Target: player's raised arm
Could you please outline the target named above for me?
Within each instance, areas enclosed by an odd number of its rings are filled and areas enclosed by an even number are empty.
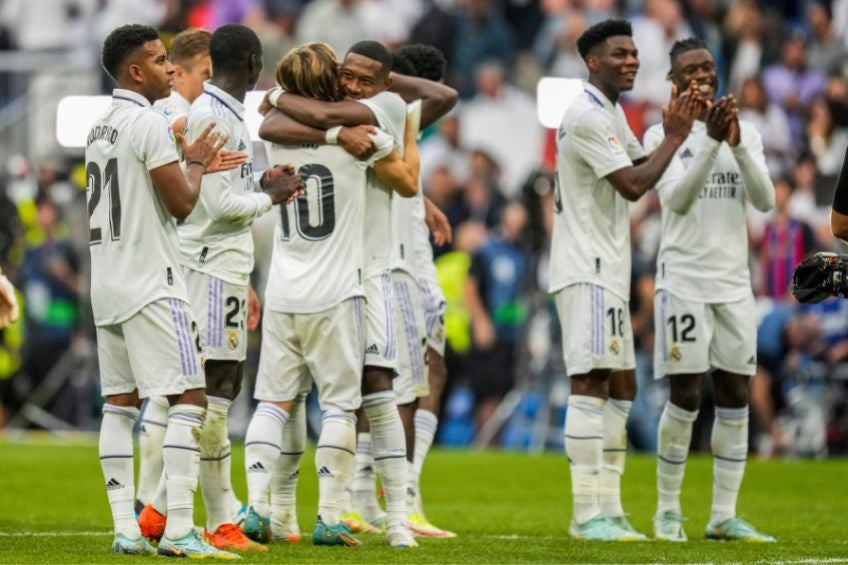
[[[377,120],[373,112],[367,107],[355,101],[346,100],[334,102],[330,102],[308,98],[288,93],[284,93],[276,99],[275,107],[295,120],[315,128],[326,129],[338,126],[354,126],[362,124],[377,125]]]
[[[265,115],[259,130],[259,137],[264,140],[282,145],[288,145],[302,143],[322,144],[335,142],[351,155],[361,160],[366,160],[374,153],[375,147],[369,133],[373,128],[368,129],[357,127],[352,128],[344,127],[334,131],[316,128],[300,122],[292,118],[276,108],[271,108]]]
[[[180,132],[176,134],[177,140],[181,144],[187,167],[185,174],[176,160],[172,162],[150,170],[149,172],[154,188],[170,214],[179,220],[185,219],[192,211],[199,197],[201,180],[203,175],[227,140],[226,136],[222,137],[217,133],[212,133],[215,124],[210,124],[190,146]]]
[[[419,190],[420,159],[415,139],[414,128],[410,126],[412,117],[408,116],[404,136],[404,154],[402,158],[394,149],[385,157],[378,160],[374,165],[374,170],[378,177],[386,183],[401,196],[408,198],[416,195]],[[380,141],[375,136],[375,141],[378,145],[378,153],[380,152],[379,146],[386,142],[385,138]],[[392,144],[392,138],[384,133],[379,133],[387,138],[388,143]]]
[[[422,102],[421,117],[421,128],[425,128],[452,110],[458,100],[458,92],[449,86],[429,80],[392,73],[391,75],[392,83],[391,90],[399,95],[408,103],[418,100]]]
[[[844,242],[848,243],[848,150],[846,150],[846,154],[843,160],[842,168],[839,176],[834,194],[830,219],[832,232],[834,236],[838,238]]]
[[[673,158],[678,147],[684,142],[703,103],[697,93],[691,89],[678,98],[676,86],[672,86],[672,94],[668,105],[664,110],[663,124],[665,135],[663,140],[645,161],[637,165],[620,169],[609,174],[605,177],[623,197],[631,201],[637,200],[657,183]]]

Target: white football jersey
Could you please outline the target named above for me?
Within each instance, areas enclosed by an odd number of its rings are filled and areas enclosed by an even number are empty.
[[[253,146],[244,118],[244,105],[229,94],[207,82],[203,94],[194,101],[189,112],[186,126],[188,143],[193,143],[210,123],[216,123],[215,131],[230,136],[224,149],[248,153],[248,162],[232,170],[204,175],[198,202],[191,214],[179,227],[181,262],[188,268],[214,276],[232,284],[247,285],[254,262],[253,241],[250,228],[253,220],[271,209],[272,203],[268,194],[254,191],[253,158]]]
[[[153,104],[153,108],[163,113],[169,124],[173,126],[176,121],[183,117],[187,117],[191,104],[189,101],[179,93],[176,89],[172,88],[170,96],[166,98],[158,100]]]
[[[644,157],[645,153],[629,126],[621,106],[613,103],[593,85],[584,82],[584,91],[567,110],[557,133],[557,166],[553,238],[551,252],[550,293],[576,283],[593,283],[604,287],[626,299],[630,293],[631,264],[629,202],[619,194],[605,177],[616,170],[632,166],[633,161]]]
[[[749,122],[740,121],[741,137],[739,147],[733,148],[708,136],[704,122],[696,121],[689,136],[678,149],[671,163],[656,186],[661,202],[662,232],[657,268],[656,288],[668,290],[682,298],[698,302],[729,302],[743,299],[752,293],[748,261],[748,239],[746,217],[746,203],[751,197],[735,154],[741,151],[747,152],[754,167],[760,169],[760,173],[748,179],[760,178],[761,189],[774,191],[769,178],[760,134]],[[669,206],[669,200],[687,176],[699,193],[687,214],[678,214]],[[661,143],[664,136],[662,124],[650,127],[644,137],[646,149],[652,150]]]
[[[375,276],[392,268],[393,237],[392,210],[393,190],[372,171],[368,171],[368,183],[369,187],[366,200],[365,227],[366,276]],[[402,156],[406,114],[406,104],[398,95],[388,92],[381,92],[373,97],[359,101],[371,109],[380,127],[393,138],[394,148]]]
[[[271,264],[264,301],[271,310],[285,313],[314,313],[324,311],[351,297],[363,295],[365,212],[367,185],[367,168],[393,150],[393,138],[381,130],[374,137],[377,150],[368,162],[357,161],[340,147],[325,145],[282,145],[266,143],[270,164],[292,164],[305,181],[306,193],[285,206],[279,206]]]
[[[415,255],[416,237],[419,237],[420,230],[418,217],[420,207],[420,220],[423,224],[424,216],[424,209],[423,194],[419,177],[419,190],[413,197],[405,198],[396,195],[392,200],[393,241],[392,258],[392,269],[408,273],[412,276],[416,277],[416,262]],[[421,101],[417,100],[408,105],[407,112],[413,118],[412,122],[416,139],[420,129]],[[427,229],[425,224],[423,229]]]
[[[175,298],[188,302],[186,287],[180,270],[176,222],[159,199],[149,174],[150,170],[178,161],[172,132],[164,116],[153,108],[147,99],[132,91],[115,88],[110,108],[95,120],[88,137],[85,154],[90,231],[91,275],[91,299],[95,323],[99,326],[118,324],[130,318],[146,305],[161,298]]]

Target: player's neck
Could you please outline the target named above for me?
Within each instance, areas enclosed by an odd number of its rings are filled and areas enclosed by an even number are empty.
[[[617,104],[620,95],[619,91],[607,85],[602,84],[598,78],[594,76],[590,76],[588,80],[589,83],[600,91],[613,105]]]
[[[243,104],[247,93],[246,81],[241,77],[229,76],[223,75],[217,75],[209,80],[209,83],[227,93]]]

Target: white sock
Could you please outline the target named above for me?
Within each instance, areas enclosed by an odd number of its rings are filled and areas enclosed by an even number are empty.
[[[748,451],[748,437],[749,407],[739,408],[728,408],[716,407],[711,442],[714,459],[714,485],[710,524],[717,525],[736,516],[736,503],[744,474]]]
[[[658,514],[667,511],[682,515],[680,496],[690,446],[693,425],[698,416],[698,411],[687,411],[667,401],[661,416],[658,431],[658,457],[657,468]]]
[[[411,473],[415,491],[415,502],[412,511],[423,513],[421,498],[420,478],[427,455],[433,443],[438,426],[438,417],[432,412],[427,410],[417,409],[415,416],[415,442],[413,464]]]
[[[115,534],[119,533],[131,539],[138,539],[141,534],[134,514],[134,471],[133,448],[133,429],[140,412],[136,407],[122,407],[106,404],[103,407],[103,416],[99,438],[99,456],[114,524]]]
[[[165,397],[154,396],[148,398],[141,416],[139,439],[139,451],[140,455],[139,470],[139,475],[136,498],[145,504],[151,503],[162,475],[163,465],[162,448],[168,421],[169,402]]]
[[[369,420],[374,461],[374,465],[380,474],[386,502],[387,527],[402,525],[406,518],[406,507],[407,465],[404,428],[395,401],[394,391],[388,390],[363,396],[362,407]]]
[[[260,401],[249,424],[245,438],[245,461],[248,489],[248,498],[250,506],[261,516],[268,517],[270,513],[269,500],[269,487],[272,475],[282,450],[282,431],[289,415],[275,404]]]
[[[316,449],[315,458],[319,484],[319,493],[318,516],[327,526],[339,523],[341,497],[355,466],[356,418],[352,413],[335,410],[327,410],[322,420],[322,429]]]
[[[202,433],[200,444],[200,484],[206,510],[206,530],[213,534],[221,524],[233,522],[231,497],[233,497],[231,479],[231,446],[228,436],[228,411],[231,404],[230,399],[208,396],[207,414]]]
[[[604,410],[605,400],[593,397],[580,395],[570,395],[568,402],[564,434],[565,449],[570,463],[573,499],[573,519],[576,523],[581,524],[601,514],[598,495],[600,470],[602,462],[604,435]]]
[[[376,481],[372,451],[371,433],[358,433],[355,458],[355,471],[353,483],[353,504],[355,509],[361,513],[363,509],[377,504],[376,497]]]
[[[300,463],[306,446],[307,436],[306,411],[304,405],[305,397],[299,397],[293,404],[287,421],[282,430],[282,444],[284,451],[281,453],[272,475],[271,484],[271,514],[272,526],[275,521],[281,524],[285,523],[289,515],[296,515],[296,494]]]
[[[155,511],[162,515],[167,515],[167,491],[166,476],[163,468],[163,471],[160,475],[158,484],[153,496],[149,503]]]
[[[633,403],[629,401],[610,398],[605,405],[603,414],[604,428],[604,437],[602,463],[599,479],[599,502],[604,515],[612,517],[619,517],[624,515],[621,499],[620,488],[621,478],[624,472],[627,447],[627,439],[626,422]]]
[[[194,495],[197,487],[200,461],[199,439],[207,410],[199,406],[187,404],[179,404],[171,407],[169,411],[169,418],[163,448],[164,470],[167,488],[167,520],[165,534],[169,539],[178,539],[184,537],[193,526]]]

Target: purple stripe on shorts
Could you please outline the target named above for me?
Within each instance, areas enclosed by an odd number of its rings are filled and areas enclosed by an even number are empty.
[[[178,315],[176,307],[177,300],[172,298],[168,300],[175,334],[177,339],[177,343],[180,354],[181,370],[184,376],[187,372],[187,353],[184,347],[184,341],[181,335],[181,326],[178,319]]]
[[[385,358],[390,359],[396,359],[396,328],[395,330],[393,311],[391,302],[392,296],[392,291],[390,281],[391,275],[389,271],[385,271],[382,276],[382,281],[384,304],[384,308],[386,316],[386,329],[387,337]]]
[[[212,339],[212,328],[214,328],[215,306],[214,296],[215,290],[213,277],[208,277],[207,302],[207,318],[206,339],[203,347],[210,347]]]
[[[395,283],[395,289],[399,296],[400,300],[401,310],[409,352],[412,372],[412,381],[417,384],[423,383],[424,379],[423,360],[420,348],[420,340],[413,303],[408,285],[402,281]]]
[[[604,331],[605,315],[605,289],[602,287],[598,287],[600,303],[599,313],[600,325],[601,330],[600,334],[599,355],[603,355],[605,348],[605,344],[606,332]]]
[[[183,332],[183,338],[188,355],[187,367],[189,372],[184,373],[185,376],[193,375],[197,373],[197,359],[193,349],[194,345],[192,342],[192,335],[189,323],[189,319],[184,304],[178,301],[179,317]]]
[[[597,330],[597,320],[595,288],[594,286],[590,286],[590,319],[591,323],[590,340],[590,348],[592,355],[596,354]]]
[[[354,297],[354,310],[356,321],[355,319],[357,338],[358,349],[364,356],[365,342],[363,326],[362,305],[362,297]]]

